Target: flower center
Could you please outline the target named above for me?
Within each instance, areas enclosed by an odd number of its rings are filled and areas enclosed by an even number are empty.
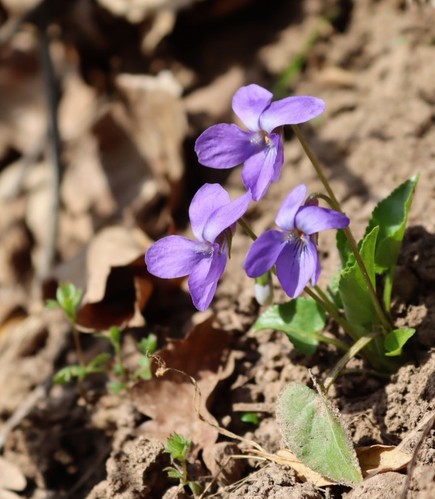
[[[270,138],[269,134],[265,131],[261,130],[252,135],[250,139],[251,144],[252,144],[261,148],[266,147],[272,147],[273,143]]]
[[[306,236],[303,231],[298,230],[298,229],[288,231],[285,235],[285,238],[286,242],[291,243],[301,244],[305,245],[307,241],[306,240]]]

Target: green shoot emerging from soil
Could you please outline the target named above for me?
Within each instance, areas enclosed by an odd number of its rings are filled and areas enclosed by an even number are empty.
[[[195,496],[199,495],[202,491],[201,485],[196,482],[189,480],[188,473],[188,457],[192,444],[192,440],[174,432],[168,439],[165,446],[165,452],[169,454],[171,459],[171,465],[163,470],[167,472],[168,477],[177,479],[182,487],[188,486],[194,495]]]
[[[101,338],[109,342],[113,351],[100,353],[87,362],[84,357],[80,340],[80,329],[77,324],[77,316],[83,292],[70,283],[62,283],[57,290],[55,300],[47,300],[46,305],[48,309],[61,308],[71,325],[78,363],[61,368],[54,377],[54,383],[59,384],[65,384],[75,380],[78,384],[79,391],[83,399],[87,400],[83,384],[86,377],[95,374],[104,374],[109,378],[108,389],[111,393],[117,393],[129,389],[130,385],[139,379],[148,380],[153,376],[151,367],[152,357],[157,348],[157,336],[151,333],[137,343],[137,348],[140,353],[136,369],[127,369],[124,362],[123,349],[123,333],[119,327],[113,326],[106,333],[98,332],[93,333],[95,338]]]

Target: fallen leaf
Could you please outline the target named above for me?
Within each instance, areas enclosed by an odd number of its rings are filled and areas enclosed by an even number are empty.
[[[90,331],[107,329],[112,326],[144,326],[144,319],[141,313],[152,293],[153,285],[144,261],[144,253],[150,242],[140,231],[119,226],[105,228],[93,239],[89,247],[87,257],[88,280],[82,306],[78,313],[77,322],[80,328]]]
[[[171,433],[176,432],[192,439],[197,451],[214,443],[218,435],[217,429],[198,418],[197,409],[203,417],[215,424],[215,420],[208,410],[218,383],[229,376],[234,371],[234,359],[229,349],[230,335],[226,332],[213,327],[214,315],[193,328],[184,340],[171,340],[167,347],[156,353],[169,369],[162,377],[156,377],[148,381],[140,381],[132,389],[131,393],[133,405],[143,414],[151,418],[141,426],[141,431],[147,436],[165,441]],[[195,389],[189,377],[195,378],[200,393],[199,408],[195,407]]]
[[[380,473],[384,473],[390,471],[397,471],[406,467],[409,463],[412,457],[411,455],[402,451],[395,446],[379,445],[373,445],[366,447],[361,447],[356,449],[357,454],[364,477],[369,477]]]
[[[125,129],[155,174],[162,177],[166,176],[173,182],[178,181],[183,174],[182,143],[187,132],[187,120],[181,98],[182,88],[169,71],[163,71],[155,77],[144,75],[120,74],[116,80],[116,84],[124,99],[125,105],[115,107],[115,116]]]
[[[397,471],[406,467],[411,460],[411,456],[394,446],[378,445],[356,448],[357,456],[365,479],[377,474],[392,471]],[[289,466],[295,470],[299,478],[303,481],[307,481],[318,487],[336,484],[321,475],[307,467],[297,459],[295,455],[288,449],[282,449],[273,454],[259,454],[259,456],[275,462],[281,464]]]
[[[313,484],[317,487],[321,487],[331,485],[335,485],[336,483],[324,477],[323,476],[307,467],[297,459],[295,455],[288,449],[280,449],[274,454],[267,454],[266,457],[270,460],[279,464],[286,465],[294,469],[299,478],[303,481],[307,481]]]

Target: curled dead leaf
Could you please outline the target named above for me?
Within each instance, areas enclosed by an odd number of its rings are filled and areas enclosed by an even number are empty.
[[[144,325],[144,319],[141,313],[154,289],[144,261],[145,248],[150,244],[146,238],[140,231],[121,227],[110,227],[100,232],[94,239],[89,248],[87,257],[88,279],[84,304],[79,311],[77,321],[80,328],[91,331],[105,329],[115,325],[120,326],[139,326]]]
[[[390,471],[397,471],[405,468],[409,463],[412,456],[409,454],[404,452],[395,446],[379,445],[373,445],[366,447],[361,447],[356,449],[357,454],[364,477],[369,477],[380,473],[384,473]]]

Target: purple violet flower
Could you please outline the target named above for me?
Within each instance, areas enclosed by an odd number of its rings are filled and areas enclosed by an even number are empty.
[[[291,297],[298,297],[310,280],[314,286],[317,282],[320,274],[320,264],[317,249],[317,232],[328,229],[339,229],[347,227],[349,223],[348,217],[337,211],[314,205],[312,201],[302,205],[307,192],[306,186],[302,184],[292,190],[284,201],[276,217],[275,222],[281,230],[268,230],[255,240],[248,252],[244,265],[244,269],[249,277],[258,277],[264,274],[276,264],[276,273],[283,290]]]
[[[248,130],[243,130],[234,124],[217,124],[204,131],[198,138],[195,144],[195,149],[200,163],[205,166],[220,169],[230,168],[243,163],[242,178],[247,189],[251,190],[253,199],[257,201],[264,196],[271,182],[275,182],[279,179],[284,160],[282,134],[275,129],[287,124],[297,124],[305,122],[320,115],[325,110],[325,104],[323,100],[308,96],[293,96],[272,102],[273,94],[254,83],[240,88],[235,94],[232,101],[232,109]]]
[[[197,192],[192,200],[189,210],[189,214],[192,230],[196,240],[176,235],[165,237],[154,243],[146,252],[145,259],[149,272],[154,275],[161,278],[175,278],[189,275],[188,284],[194,305],[199,310],[203,311],[207,309],[215,293],[218,282],[225,268],[230,248],[231,240],[235,227],[235,223],[244,215],[252,198],[249,192],[232,201],[223,187],[218,184],[204,184]]]

